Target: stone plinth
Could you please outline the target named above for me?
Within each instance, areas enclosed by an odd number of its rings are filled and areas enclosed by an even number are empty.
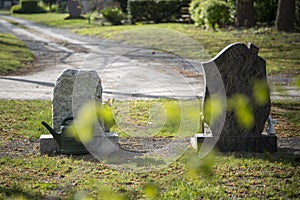
[[[105,135],[98,135],[94,136],[91,142],[87,146],[89,151],[93,151],[90,153],[94,154],[93,153],[107,154],[107,152],[115,151],[119,149],[118,137],[118,133],[105,133]],[[41,154],[49,154],[49,155],[62,152],[59,146],[51,134],[44,134],[46,135],[41,135],[39,139],[40,141],[40,150]]]
[[[221,136],[218,140],[215,147],[220,151],[232,151],[253,152],[276,152],[277,150],[277,136],[273,135],[262,134],[259,136]],[[208,140],[208,142],[213,139],[212,136],[205,136],[196,134],[195,136],[191,138],[191,143],[194,149],[198,151],[200,150],[202,143],[203,145],[204,140]]]
[[[39,139],[40,143],[40,150],[41,154],[49,154],[60,153],[61,150],[57,142],[56,142],[51,134],[43,134],[45,135],[41,135]]]

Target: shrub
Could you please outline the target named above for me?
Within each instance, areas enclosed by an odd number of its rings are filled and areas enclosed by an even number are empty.
[[[201,7],[200,4],[208,0],[193,0],[190,4],[189,11],[191,15],[191,19],[194,21],[196,26],[200,26],[204,25],[204,19],[200,18],[201,12]]]
[[[107,8],[101,11],[101,12],[103,16],[106,20],[114,25],[120,25],[125,18],[126,18],[126,16],[122,11],[121,9],[117,8]]]
[[[153,21],[156,23],[164,21],[164,22],[171,21],[177,18],[180,13],[180,0],[129,0],[128,3],[128,13],[129,17],[133,23],[137,21]]]
[[[255,19],[256,22],[265,22],[269,24],[274,24],[277,12],[277,7],[278,3],[277,0],[263,0],[259,1],[255,1],[254,3]]]
[[[46,12],[46,10],[38,5],[38,1],[34,0],[21,0],[20,4],[18,5],[12,6],[11,11],[13,13],[22,13],[26,14],[37,13],[42,13]]]
[[[191,17],[194,21],[196,26],[203,26],[215,28],[220,25],[230,24],[231,20],[231,7],[226,2],[219,0],[196,0],[196,2],[192,2],[190,6],[190,11]]]

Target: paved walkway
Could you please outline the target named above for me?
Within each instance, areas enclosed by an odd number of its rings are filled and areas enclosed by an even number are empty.
[[[183,99],[192,98],[201,98],[203,95],[203,72],[200,63],[185,60],[173,54],[167,54],[156,50],[136,48],[128,46],[117,44],[99,39],[80,36],[61,29],[56,29],[34,24],[30,22],[8,16],[0,16],[0,32],[12,33],[24,41],[34,54],[37,61],[33,63],[38,70],[21,76],[4,76],[0,77],[0,99],[51,99],[52,95],[52,91],[56,80],[65,69],[91,69],[97,71],[102,81],[104,91],[103,95],[104,99],[114,97],[117,99],[152,98],[166,97]],[[282,87],[280,92],[272,91],[271,99],[283,99],[300,100],[300,93],[299,88],[293,87]],[[11,24],[7,20],[15,22]]]
[[[0,16],[0,27],[2,32],[8,32],[13,34],[25,41],[27,45],[33,52],[37,59],[36,66],[39,70],[32,73],[19,76],[10,76],[0,77],[0,98],[5,99],[51,99],[53,87],[58,76],[66,69],[89,69],[96,70],[102,80],[104,91],[103,95],[105,99],[113,96],[117,99],[148,98],[168,97],[175,98],[190,98],[201,97],[203,94],[203,83],[202,70],[198,65],[199,71],[196,76],[186,76],[184,75],[200,63],[194,63],[194,67],[190,63],[184,61],[178,62],[178,56],[148,49],[135,48],[106,41],[81,37],[62,30],[36,25],[27,21],[7,16]],[[7,20],[14,21],[14,24],[9,23]]]

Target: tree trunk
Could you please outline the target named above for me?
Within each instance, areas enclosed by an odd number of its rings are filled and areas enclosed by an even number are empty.
[[[275,25],[276,30],[280,31],[284,31],[288,32],[293,30],[294,28],[294,24],[296,16],[295,13],[295,0],[279,0],[278,5],[277,14],[276,18]]]
[[[255,25],[254,15],[253,0],[237,0],[236,3],[236,25],[240,27],[240,26],[251,27],[254,25]]]

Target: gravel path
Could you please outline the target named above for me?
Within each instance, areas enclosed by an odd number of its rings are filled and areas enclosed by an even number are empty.
[[[179,62],[177,56],[147,49],[141,49],[113,43],[99,39],[80,36],[61,29],[57,29],[36,25],[27,21],[7,16],[0,16],[0,25],[1,31],[11,33],[22,39],[33,52],[36,58],[35,67],[37,70],[24,75],[0,77],[0,98],[5,99],[51,99],[54,84],[59,75],[67,68],[76,69],[92,69],[97,71],[102,80],[104,91],[104,99],[113,96],[117,99],[147,98],[167,97],[188,98],[202,96],[203,88],[202,69],[197,76],[184,76],[192,67],[186,62]],[[14,24],[9,23],[7,20],[14,21]]]

